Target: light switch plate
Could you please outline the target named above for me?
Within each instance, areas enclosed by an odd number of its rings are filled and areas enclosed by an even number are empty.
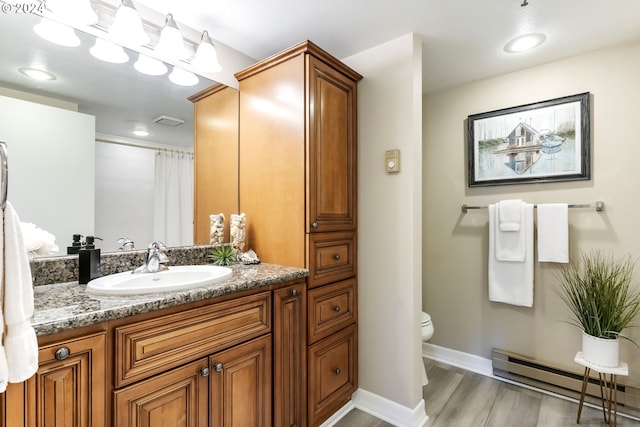
[[[389,150],[385,152],[385,167],[387,173],[395,173],[400,171],[400,149],[395,149],[393,150]]]

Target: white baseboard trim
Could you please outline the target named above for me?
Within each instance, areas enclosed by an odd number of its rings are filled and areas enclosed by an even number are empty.
[[[424,357],[469,371],[477,373],[486,376],[493,377],[492,360],[456,350],[450,349],[425,342],[423,342],[422,347]]]
[[[425,410],[425,403],[422,398],[417,406],[413,409],[399,404],[395,402],[360,388],[352,395],[352,399],[356,408],[360,410],[398,427],[423,427],[426,423],[428,419]]]
[[[413,410],[409,408],[365,390],[359,388],[352,396],[351,400],[320,425],[320,427],[332,427],[346,415],[350,411],[355,408],[386,422],[390,423],[397,427],[424,427],[428,419],[425,411],[424,400],[421,400]]]

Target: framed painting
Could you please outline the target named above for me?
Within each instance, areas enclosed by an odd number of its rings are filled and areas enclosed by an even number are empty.
[[[467,123],[468,167],[468,182],[470,187],[526,183],[583,180],[590,180],[590,95],[589,92],[555,99],[468,116]]]

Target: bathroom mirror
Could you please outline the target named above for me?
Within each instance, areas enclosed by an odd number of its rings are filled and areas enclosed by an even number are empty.
[[[76,47],[59,46],[36,35],[32,28],[42,19],[35,15],[2,13],[0,17],[0,25],[3,29],[3,35],[0,39],[0,95],[26,99],[24,93],[39,95],[45,97],[36,101],[47,103],[52,99],[64,102],[48,104],[73,110],[77,105],[77,111],[95,117],[95,130],[98,140],[123,142],[141,145],[157,144],[193,151],[193,104],[186,98],[212,85],[213,81],[198,76],[198,83],[193,86],[180,86],[169,81],[168,76],[172,67],[163,76],[151,76],[140,73],[132,66],[138,58],[138,53],[127,51],[129,59],[126,63],[116,64],[101,61],[88,53],[95,43],[95,36],[76,31],[81,44]],[[68,222],[78,210],[78,205],[83,203],[83,194],[66,194],[67,185],[57,186],[54,194],[57,200],[75,200],[56,210],[56,217]],[[54,235],[63,255],[72,234],[68,231],[74,224],[48,225],[44,228]],[[13,191],[25,192],[34,200],[48,201],[52,195],[39,193],[42,183],[35,180],[29,188],[18,187],[18,183],[9,183],[9,200]],[[74,165],[95,164],[91,157],[96,153],[100,156],[100,150],[80,151],[58,153],[68,159],[72,159]],[[48,81],[35,81],[18,71],[22,67],[45,69],[55,75],[55,79]],[[34,165],[50,163],[50,159],[38,159],[39,154],[48,155],[47,150],[36,149],[29,152]],[[40,117],[23,117],[20,126],[38,126]],[[144,139],[136,139],[131,131],[146,129],[150,135]],[[25,210],[19,212],[21,219],[28,220],[32,213]],[[7,141],[9,145],[9,167],[11,172],[11,141]],[[150,242],[136,242],[138,248],[144,248]],[[6,138],[0,128],[0,140]],[[127,210],[127,203],[117,208]],[[47,205],[42,203],[37,206],[41,210]],[[123,173],[129,166],[120,166]],[[176,126],[174,118],[183,123]],[[76,181],[73,177],[65,182]],[[82,174],[76,178],[82,181]]]

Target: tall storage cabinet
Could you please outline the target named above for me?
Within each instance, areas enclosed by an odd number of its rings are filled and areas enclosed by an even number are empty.
[[[236,74],[240,85],[239,122],[239,183],[240,211],[247,214],[247,242],[265,262],[309,268],[310,272],[307,296],[307,419],[295,425],[317,426],[347,402],[357,387],[357,164],[357,83],[362,77],[308,40]]]

